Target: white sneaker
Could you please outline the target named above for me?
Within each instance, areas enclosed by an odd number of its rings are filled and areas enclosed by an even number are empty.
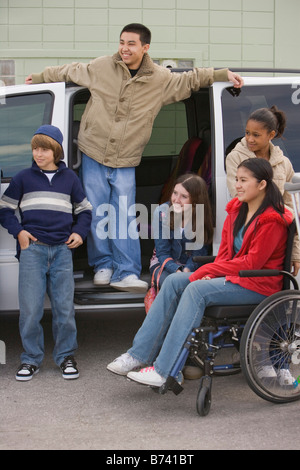
[[[275,370],[273,366],[269,365],[270,366],[263,366],[258,372],[258,378],[262,379],[263,378],[268,379],[277,378],[277,375]]]
[[[127,276],[120,281],[117,281],[110,283],[110,286],[118,290],[131,292],[136,293],[142,293],[147,292],[148,288],[149,287],[147,282],[140,280],[136,275],[132,274]]]
[[[108,285],[110,282],[111,277],[113,273],[113,270],[108,268],[104,268],[106,269],[101,269],[95,273],[94,279],[93,281],[95,285]]]
[[[126,375],[131,371],[136,369],[140,369],[144,364],[140,362],[136,359],[132,357],[129,353],[124,353],[109,364],[107,365],[107,369],[119,375]]]
[[[127,375],[128,378],[139,383],[155,387],[159,387],[165,383],[166,379],[160,375],[156,372],[153,366],[142,369],[138,372],[129,372]]]
[[[291,374],[289,370],[290,369],[281,369],[278,371],[278,375],[279,383],[281,386],[292,386],[295,381],[295,379]]]

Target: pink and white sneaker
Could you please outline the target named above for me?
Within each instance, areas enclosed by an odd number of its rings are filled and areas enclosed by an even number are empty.
[[[156,372],[153,366],[152,367],[148,367],[144,368],[137,372],[132,371],[127,374],[127,377],[132,380],[142,384],[151,386],[155,387],[159,387],[165,383],[166,379],[160,375]]]

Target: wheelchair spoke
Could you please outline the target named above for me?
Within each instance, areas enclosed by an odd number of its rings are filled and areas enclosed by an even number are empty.
[[[272,296],[257,307],[247,322],[243,336],[242,344],[244,351],[242,355],[242,366],[250,386],[261,397],[274,402],[285,402],[300,399],[300,383],[296,380],[300,377],[300,291],[283,291]]]

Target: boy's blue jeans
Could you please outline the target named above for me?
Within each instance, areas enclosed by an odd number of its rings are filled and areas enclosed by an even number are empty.
[[[24,351],[21,356],[21,362],[40,366],[44,357],[44,338],[43,329],[40,322],[43,316],[45,295],[47,291],[51,302],[52,312],[52,327],[54,342],[53,358],[56,364],[60,365],[66,356],[73,355],[77,347],[77,333],[74,308],[74,286],[72,252],[65,244],[52,246],[33,243],[26,249],[21,251],[19,271],[19,296],[20,312],[19,327]]]
[[[127,352],[144,364],[153,364],[157,372],[165,378],[169,376],[182,350],[186,340],[192,329],[200,326],[205,309],[209,305],[259,304],[265,296],[232,283],[222,278],[217,278],[209,280],[199,280],[191,283],[188,279],[191,273],[176,273],[168,276],[165,280],[141,327],[135,336],[132,347]]]
[[[88,259],[90,266],[94,267],[95,272],[105,268],[113,269],[112,282],[118,281],[131,274],[136,274],[139,278],[141,271],[141,260],[140,243],[135,220],[135,200],[136,188],[134,167],[114,168],[105,166],[82,153],[82,180],[84,189],[88,199],[93,207],[91,229],[87,238]],[[128,216],[128,210],[131,206],[133,215]],[[137,235],[133,238],[128,232],[131,226],[131,234]]]

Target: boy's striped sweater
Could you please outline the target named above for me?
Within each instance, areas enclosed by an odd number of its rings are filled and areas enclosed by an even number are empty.
[[[42,242],[51,245],[61,244],[67,241],[71,233],[75,232],[85,239],[90,228],[92,207],[85,195],[78,177],[71,169],[67,168],[64,162],[60,162],[57,171],[50,182],[48,178],[34,161],[31,168],[25,169],[18,173],[11,181],[9,186],[0,200],[0,223],[16,238],[20,230],[26,230]],[[20,213],[20,222],[15,212],[18,208]]]

